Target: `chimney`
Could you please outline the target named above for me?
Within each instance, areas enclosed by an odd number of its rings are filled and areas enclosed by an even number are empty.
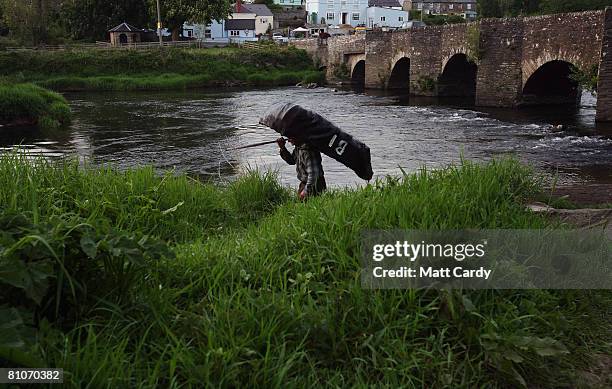
[[[235,11],[236,13],[240,13],[242,10],[242,4],[241,0],[236,0],[235,7]]]

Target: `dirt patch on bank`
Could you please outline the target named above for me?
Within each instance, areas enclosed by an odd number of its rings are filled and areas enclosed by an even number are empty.
[[[599,183],[597,184],[580,184],[569,186],[558,187],[551,193],[555,197],[567,197],[567,199],[581,207],[596,205],[612,204],[612,183],[606,184]]]

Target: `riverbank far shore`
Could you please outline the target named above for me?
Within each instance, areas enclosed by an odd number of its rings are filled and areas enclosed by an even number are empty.
[[[142,50],[113,50],[31,51],[0,53],[0,77],[11,82],[32,82],[43,87],[58,91],[150,90],[186,89],[225,86],[281,86],[294,85],[299,82],[324,84],[324,74],[313,67],[312,61],[306,52],[292,47],[282,47],[275,45],[263,45],[255,48],[228,47],[224,48],[192,49],[174,48]]]
[[[575,371],[588,371],[599,354],[610,355],[609,332],[612,295],[608,290],[365,290],[361,284],[361,231],[371,229],[538,229],[558,227],[555,221],[527,210],[525,204],[542,190],[530,170],[513,159],[477,164],[464,160],[460,165],[380,180],[363,188],[334,190],[304,203],[296,200],[292,191],[280,185],[273,174],[253,171],[221,187],[173,173],[161,174],[149,166],[120,170],[80,165],[78,161],[33,160],[15,153],[0,155],[0,265],[7,270],[0,272],[0,317],[7,317],[3,330],[11,335],[0,338],[0,360],[26,367],[51,366],[64,369],[64,378],[73,386],[220,386],[357,386],[474,387],[556,387],[561,384],[579,387],[587,381]]]

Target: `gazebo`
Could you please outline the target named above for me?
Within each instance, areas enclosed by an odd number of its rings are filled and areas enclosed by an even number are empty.
[[[138,42],[141,42],[142,38],[143,30],[135,27],[124,22],[119,25],[109,30],[110,36],[110,42],[112,46],[118,46],[126,44],[130,44]]]
[[[303,34],[307,37],[308,37],[310,30],[302,27],[298,27],[298,28],[292,30],[291,33],[295,38],[296,34]]]

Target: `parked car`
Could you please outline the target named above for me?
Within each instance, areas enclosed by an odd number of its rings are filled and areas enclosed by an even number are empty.
[[[414,28],[425,27],[426,25],[427,24],[421,21],[406,21],[408,22],[404,22],[400,28],[401,29],[409,29]]]
[[[273,33],[272,38],[275,42],[283,43],[287,43],[288,42],[288,38],[284,36],[280,33]]]

